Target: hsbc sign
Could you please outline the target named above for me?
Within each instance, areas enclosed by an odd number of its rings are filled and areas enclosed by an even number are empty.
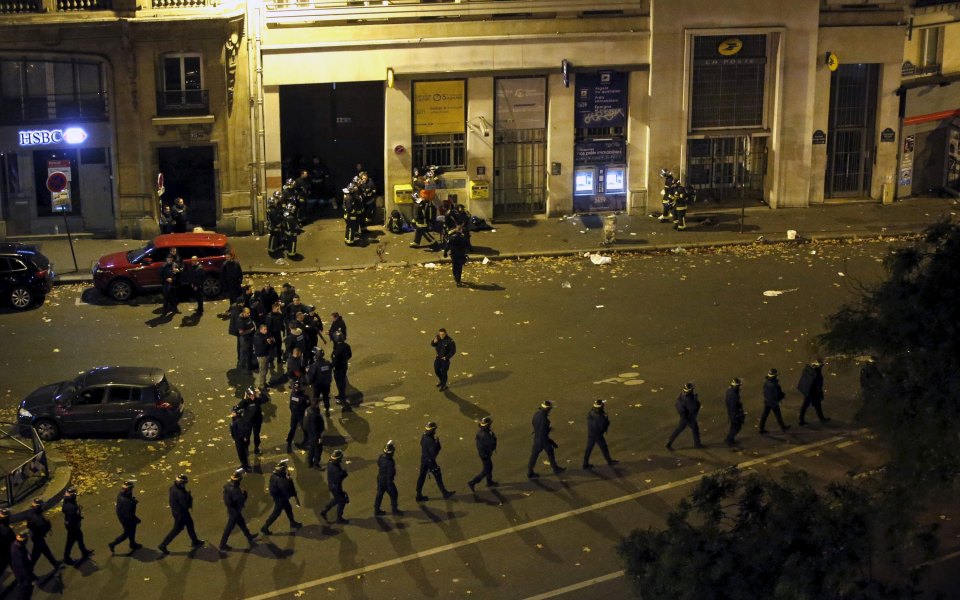
[[[22,130],[18,132],[20,146],[35,146],[57,144],[65,143],[70,144],[81,144],[90,136],[81,128],[75,127],[65,129],[41,130]]]

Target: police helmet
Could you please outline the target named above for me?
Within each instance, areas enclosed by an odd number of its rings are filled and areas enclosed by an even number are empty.
[[[282,459],[275,465],[274,470],[275,473],[285,472],[288,468],[289,459]]]
[[[741,386],[742,381],[738,378],[733,378],[730,383],[730,386],[737,387]]]
[[[552,409],[554,405],[552,401],[550,400],[545,400],[541,403],[540,408],[543,409]]]
[[[180,474],[175,479],[176,483],[182,484],[186,484],[189,480],[189,477],[185,474]]]
[[[771,368],[767,374],[767,378],[776,378],[778,375],[778,370],[775,368]]]
[[[236,482],[241,481],[245,472],[243,468],[238,468],[231,474],[230,479],[231,482]]]
[[[437,429],[437,425],[434,421],[430,421],[424,426],[425,431],[433,431]]]
[[[692,382],[688,382],[683,386],[683,390],[684,392],[688,392],[693,391],[694,387],[694,385]]]
[[[342,459],[344,455],[342,450],[338,449],[336,449],[331,453],[330,458],[333,461],[338,461]]]
[[[395,448],[393,440],[389,440],[384,447],[383,451],[387,454],[393,454],[395,450]]]
[[[603,408],[606,402],[606,400],[602,399],[596,399],[593,404],[593,408],[598,409]]]
[[[479,424],[480,427],[488,428],[492,425],[492,421],[493,421],[492,417],[488,416],[484,416],[484,417],[480,419]]]

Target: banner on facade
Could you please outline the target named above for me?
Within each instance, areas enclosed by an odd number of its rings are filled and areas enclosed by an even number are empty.
[[[574,164],[601,164],[626,163],[626,150],[625,141],[621,140],[589,140],[589,141],[576,142],[574,150]]]
[[[546,127],[546,80],[542,77],[532,78],[498,79],[496,83],[496,105],[495,130],[542,129]]]
[[[425,81],[413,83],[414,99],[414,135],[426,135],[464,133],[466,128],[465,95],[465,80],[451,80],[449,81]]]
[[[70,191],[70,186],[72,179],[71,164],[69,160],[47,160],[48,174],[46,185],[51,197],[51,210],[55,212],[63,212],[68,213],[72,211],[72,203]]]
[[[627,73],[618,71],[602,71],[595,73],[576,73],[575,128],[593,128],[624,127],[626,123],[627,93]]]

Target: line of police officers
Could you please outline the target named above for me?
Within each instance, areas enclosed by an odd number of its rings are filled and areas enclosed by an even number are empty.
[[[57,569],[61,566],[46,543],[52,525],[45,515],[42,500],[35,498],[26,520],[33,546],[28,555],[25,532],[14,533],[9,524],[10,511],[0,508],[0,573],[10,564],[16,578],[17,598],[29,598],[36,576],[33,568],[42,555]],[[173,526],[158,547],[163,555],[169,554],[168,545],[186,528],[193,549],[206,544],[196,534],[192,517],[193,497],[186,488],[189,478],[181,473],[169,490],[168,502],[173,520]],[[291,499],[300,506],[298,493],[289,472],[288,459],[282,459],[275,467],[267,488],[275,506],[259,531],[265,535],[273,534],[269,527],[284,513],[293,531],[303,526],[294,517]],[[239,528],[252,548],[258,536],[249,530],[243,513],[249,494],[241,486],[245,470],[241,467],[232,474],[223,489],[223,502],[227,510],[227,521],[218,546],[222,553],[233,549],[227,542],[235,528]],[[422,491],[428,475],[432,475],[444,500],[456,493],[446,488],[438,461],[442,446],[437,434],[438,424],[430,420],[426,425],[420,439],[421,457],[416,486],[416,502],[430,500]],[[527,478],[539,478],[534,468],[541,453],[546,452],[548,461],[556,475],[566,470],[556,462],[554,450],[558,445],[551,437],[550,414],[555,405],[551,400],[544,400],[532,418],[533,442],[528,464]],[[112,552],[125,540],[131,553],[143,547],[135,539],[140,520],[136,515],[138,500],[134,495],[135,481],[125,481],[117,498],[115,511],[123,532],[107,545]],[[391,439],[384,447],[378,459],[377,486],[374,502],[374,516],[380,517],[386,514],[381,508],[384,494],[389,497],[393,515],[402,515],[398,502],[399,493],[396,485],[395,444]],[[321,511],[321,516],[328,521],[329,511],[336,509],[336,523],[348,524],[343,512],[350,499],[343,486],[348,473],[344,465],[344,452],[338,448],[331,453],[327,466],[327,483],[331,498]],[[609,467],[619,463],[611,457],[605,438],[610,425],[603,399],[597,399],[587,415],[587,442],[582,463],[582,469],[593,469],[590,459],[594,447],[598,446]],[[95,552],[85,546],[81,524],[83,513],[77,501],[77,490],[71,487],[66,490],[63,501],[64,520],[67,536],[62,563],[76,564],[70,555],[75,544],[80,548],[82,562]],[[477,484],[484,480],[489,488],[499,485],[493,478],[493,456],[499,444],[492,428],[493,418],[485,416],[478,421],[475,445],[483,469],[466,483],[473,493]],[[806,411],[812,406],[822,424],[829,421],[822,411],[823,391],[822,358],[805,365],[797,386],[805,398],[800,410],[800,424],[805,425]],[[692,430],[695,447],[702,448],[697,419],[701,405],[692,383],[686,383],[675,402],[680,421],[666,445],[669,450],[677,437],[686,427]],[[767,374],[763,390],[764,406],[760,421],[760,433],[764,435],[767,416],[773,413],[783,431],[787,431],[779,405],[785,396],[779,382],[777,369],[771,369]],[[732,447],[745,419],[745,414],[740,396],[741,380],[734,377],[726,391],[725,402],[730,427],[724,441]],[[314,454],[307,459],[311,466],[318,463],[319,455]]]

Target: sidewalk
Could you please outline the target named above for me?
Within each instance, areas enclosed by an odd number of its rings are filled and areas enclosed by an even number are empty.
[[[902,235],[920,231],[940,218],[956,216],[960,210],[960,203],[953,199],[917,198],[885,206],[874,203],[829,204],[805,208],[771,210],[766,207],[747,207],[741,234],[739,208],[716,209],[697,205],[690,210],[687,231],[678,231],[650,216],[617,215],[617,242],[608,246],[601,245],[603,218],[599,215],[581,215],[558,218],[537,218],[493,224],[494,231],[474,232],[471,259],[477,260],[487,257],[491,260],[578,254],[586,252],[651,252],[681,247],[685,248],[753,243],[760,235],[767,242],[786,241],[788,230],[796,230],[799,239],[829,239]],[[230,240],[246,273],[292,273],[418,264],[443,261],[442,253],[409,248],[414,234],[393,235],[379,227],[371,228],[366,246],[348,247],[343,242],[343,221],[338,219],[324,219],[308,225],[299,240],[300,257],[296,259],[273,259],[266,253],[266,236],[235,237]],[[70,248],[65,236],[51,236],[33,241],[53,261],[60,283],[91,281],[92,262],[104,254],[143,246],[144,241],[82,238],[73,240],[79,272],[74,271]]]

